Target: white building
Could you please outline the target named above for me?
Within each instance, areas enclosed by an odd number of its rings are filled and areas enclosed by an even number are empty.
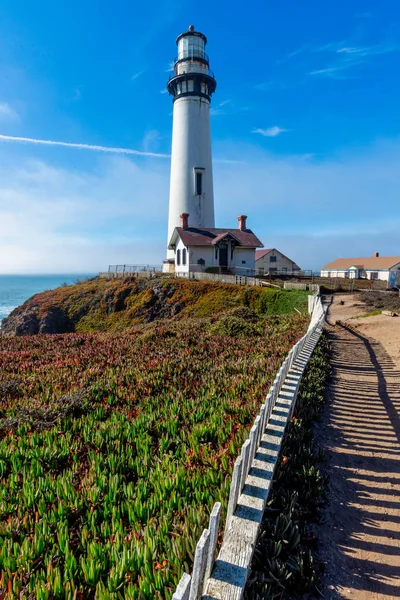
[[[174,257],[175,273],[180,276],[188,276],[189,272],[204,271],[213,267],[218,272],[229,272],[239,275],[254,275],[255,263],[255,252],[257,247],[264,246],[251,230],[246,227],[246,216],[242,215],[238,218],[238,229],[214,228],[202,228],[189,225],[189,215],[184,212],[181,216],[181,227],[176,227],[173,232],[168,247]]]
[[[210,105],[211,97],[217,87],[213,72],[209,69],[209,60],[205,50],[207,40],[204,34],[194,31],[194,27],[190,26],[188,31],[179,35],[176,41],[178,50],[174,65],[174,73],[168,84],[168,90],[173,97],[173,126],[171,160],[168,236],[168,244],[175,228],[179,226],[181,213],[189,213],[192,227],[215,228],[210,123]],[[168,246],[166,259],[163,264],[163,272],[174,272],[174,251]]]
[[[292,274],[300,270],[300,267],[293,261],[275,248],[268,248],[270,249],[256,250],[256,257],[255,265],[256,269],[256,274],[260,275],[275,274]]]
[[[339,258],[321,268],[321,277],[335,277],[361,279],[380,280],[387,281],[390,288],[400,284],[400,256],[384,257],[379,256],[377,251],[372,257],[362,258]]]

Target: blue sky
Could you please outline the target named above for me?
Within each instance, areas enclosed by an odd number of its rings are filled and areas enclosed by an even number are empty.
[[[93,149],[33,144],[0,137],[0,272],[85,272],[106,269],[109,263],[161,263],[165,253],[168,206],[172,103],[164,88],[176,49],[175,37],[192,23],[207,36],[210,61],[218,83],[212,102],[212,126],[217,226],[236,226],[236,214],[247,212],[248,222],[267,247],[275,246],[305,268],[316,268],[338,256],[370,255],[377,250],[386,255],[400,255],[400,68],[400,5],[396,0],[368,1],[253,1],[248,8],[241,3],[203,1],[200,8],[182,1],[143,3],[93,1],[1,0],[0,5],[0,134],[9,138],[17,137],[134,150],[140,154],[111,153]]]

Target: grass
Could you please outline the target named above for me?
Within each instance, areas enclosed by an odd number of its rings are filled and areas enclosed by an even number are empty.
[[[360,319],[382,314],[382,310],[374,310],[362,314],[355,317],[354,318]]]
[[[95,278],[84,282],[35,295],[22,306],[15,310],[3,325],[4,329],[12,326],[12,322],[22,321],[20,333],[26,333],[24,316],[29,315],[33,333],[63,333],[72,332],[87,333],[99,331],[122,331],[131,325],[165,319],[181,320],[190,317],[212,317],[232,309],[245,306],[261,314],[276,315],[288,315],[293,313],[295,308],[303,314],[307,312],[307,292],[264,289],[260,288],[202,281],[189,281],[172,278],[164,278],[148,281],[129,278],[118,280],[108,280]]]
[[[191,310],[198,299],[197,312],[216,311],[212,316],[157,320],[118,331],[8,338],[0,338],[0,582],[0,599],[141,600],[170,599],[183,571],[191,572],[195,546],[215,501],[222,501],[226,507],[232,466],[263,399],[285,355],[303,333],[309,320],[304,316],[263,316],[252,307],[263,296],[250,288],[189,286],[182,282],[161,282],[157,291],[133,281],[117,285],[85,283],[35,297],[49,306],[57,300],[74,309],[78,325],[87,317],[99,318],[113,308],[105,320],[123,312],[158,310],[179,303]],[[153,296],[166,300],[158,305]],[[212,303],[206,308],[205,295]]]

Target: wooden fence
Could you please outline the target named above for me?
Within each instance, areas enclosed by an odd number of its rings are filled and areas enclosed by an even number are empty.
[[[284,282],[283,286],[285,290],[308,290],[317,294],[319,294],[320,290],[320,286],[318,284],[312,283],[302,282],[304,283],[292,282]]]
[[[325,310],[318,295],[308,304],[312,310],[311,322],[308,331],[291,350],[278,372],[251,430],[249,438],[244,442],[241,451],[234,464],[223,540],[218,557],[215,559],[221,507],[220,503],[215,504],[210,516],[208,529],[204,530],[196,547],[192,575],[183,574],[172,600],[238,600],[242,598],[260,525],[271,487],[273,476],[286,426],[293,413],[302,376],[305,368],[321,335],[325,318]]]

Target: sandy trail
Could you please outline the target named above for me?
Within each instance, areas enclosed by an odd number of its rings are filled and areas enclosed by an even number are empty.
[[[400,366],[397,362],[400,342],[400,318],[382,317],[356,320],[351,318],[366,311],[363,306],[354,306],[358,301],[346,295],[342,306],[340,296],[336,296],[330,308],[327,325],[332,340],[333,352],[332,360],[333,374],[327,405],[317,432],[318,443],[326,450],[329,481],[329,500],[325,512],[323,525],[317,528],[321,542],[321,558],[326,564],[326,571],[322,587],[323,599],[339,598],[363,600],[388,600],[400,598]],[[337,319],[346,320],[357,329],[351,330],[333,324]],[[375,338],[364,334],[372,329],[377,334]]]

